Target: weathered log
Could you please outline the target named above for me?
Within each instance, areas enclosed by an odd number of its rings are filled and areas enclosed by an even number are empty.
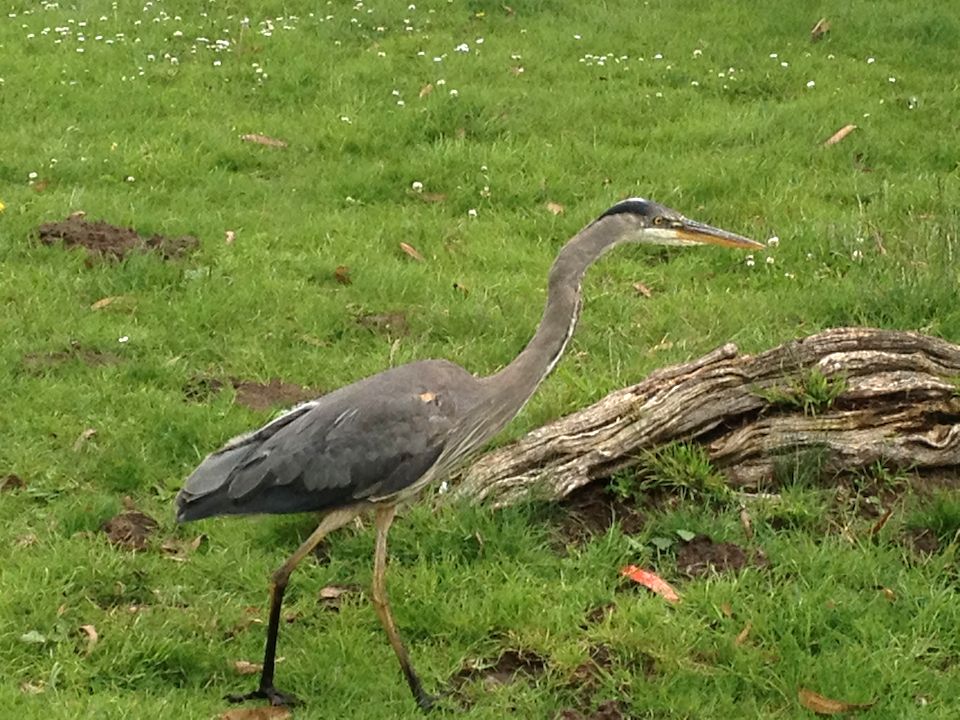
[[[638,384],[616,391],[595,404],[534,431],[515,442],[484,455],[456,480],[448,497],[503,506],[527,497],[560,498],[588,483],[637,464],[645,452],[675,441],[699,443],[732,486],[749,491],[770,486],[777,464],[813,451],[835,472],[852,471],[881,462],[887,467],[928,471],[960,472],[960,346],[918,333],[842,327],[797,340],[756,355],[741,355],[734,344],[726,345],[694,361],[656,371]]]

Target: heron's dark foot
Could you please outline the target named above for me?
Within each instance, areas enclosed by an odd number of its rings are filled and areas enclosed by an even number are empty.
[[[435,695],[428,694],[421,689],[415,698],[417,704],[420,709],[425,712],[428,712],[437,708],[439,702],[450,693],[442,692]]]
[[[271,686],[272,687],[260,687],[256,690],[245,694],[235,694],[227,695],[226,698],[230,703],[240,703],[255,699],[267,699],[272,706],[282,706],[291,707],[303,704],[295,695],[288,693],[282,692]]]

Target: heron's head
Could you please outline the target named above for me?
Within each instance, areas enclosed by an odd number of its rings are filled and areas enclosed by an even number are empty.
[[[680,246],[710,244],[736,248],[753,249],[764,248],[763,244],[725,230],[686,218],[678,212],[655,202],[639,198],[631,198],[617,203],[601,215],[596,222],[618,222],[621,226],[621,242],[633,242],[651,244]]]

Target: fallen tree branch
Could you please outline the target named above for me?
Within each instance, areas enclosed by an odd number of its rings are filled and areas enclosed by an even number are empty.
[[[646,451],[676,441],[700,443],[734,488],[753,490],[769,486],[778,467],[814,451],[831,471],[852,471],[879,462],[894,468],[956,471],[960,466],[960,346],[918,333],[842,327],[790,342],[757,355],[742,355],[732,343],[691,362],[658,370],[637,384],[612,393],[594,405],[534,431],[515,442],[483,456],[463,473],[448,497],[503,506],[527,497],[557,499],[588,483],[637,464]]]

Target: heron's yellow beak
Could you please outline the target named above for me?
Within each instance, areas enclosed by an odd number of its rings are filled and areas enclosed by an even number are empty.
[[[679,239],[689,242],[693,242],[701,244],[711,244],[729,247],[747,249],[761,249],[766,247],[761,243],[722,229],[684,218],[673,229]]]

